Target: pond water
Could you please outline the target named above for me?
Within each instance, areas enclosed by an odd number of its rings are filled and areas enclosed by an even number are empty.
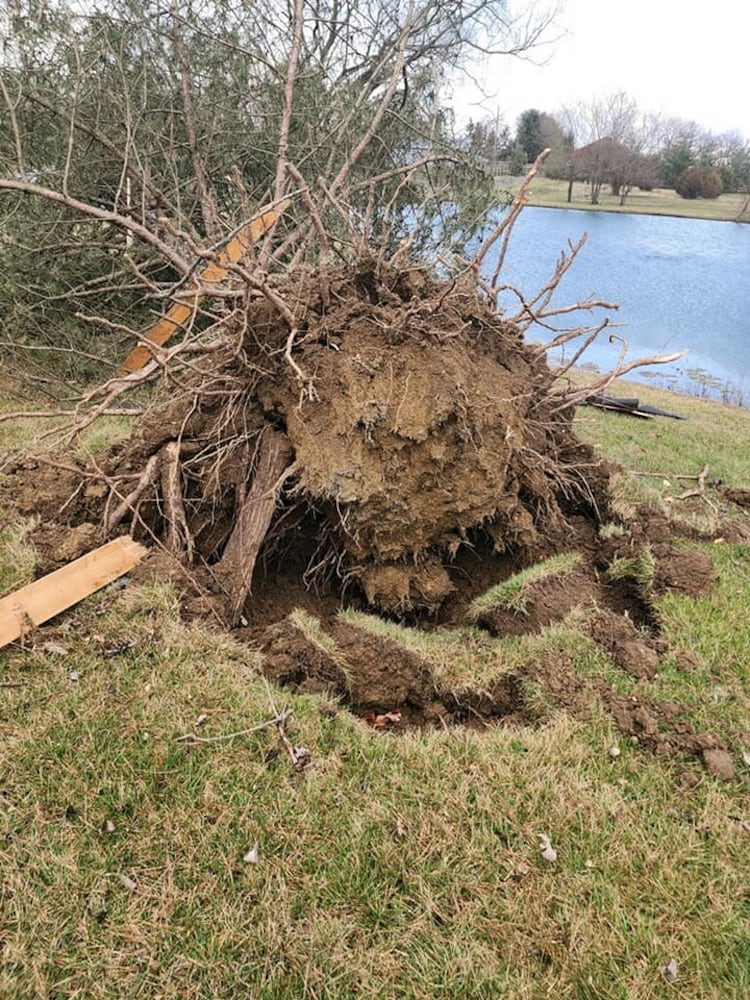
[[[620,312],[610,314],[629,344],[628,357],[672,353],[687,348],[688,354],[675,364],[628,376],[655,380],[681,390],[717,396],[750,405],[750,225],[677,218],[536,208],[526,208],[518,218],[503,268],[503,279],[530,296],[550,278],[561,250],[587,232],[589,240],[559,286],[555,301],[559,306],[589,297],[620,303]],[[621,345],[609,344],[606,330],[581,360],[606,371],[615,364]],[[502,302],[511,314],[518,309],[513,295]],[[548,339],[549,335],[537,327],[528,333],[535,339]],[[579,326],[583,320],[562,317],[561,326]],[[485,261],[484,271],[491,274],[498,257]]]

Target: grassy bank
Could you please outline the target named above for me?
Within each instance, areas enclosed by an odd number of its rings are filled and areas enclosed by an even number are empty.
[[[574,182],[571,203],[567,202],[568,182],[541,177],[534,180],[531,190],[529,203],[533,206],[598,211],[673,216],[721,221],[736,221],[745,201],[745,196],[737,194],[723,194],[719,198],[710,200],[701,199],[689,200],[681,198],[671,189],[656,189],[648,192],[635,189],[628,196],[624,206],[619,205],[620,197],[612,195],[608,187],[603,187],[600,196],[600,204],[595,206],[590,204],[590,187],[582,182]],[[513,177],[506,182],[504,178],[499,185],[504,189],[517,190],[522,180]],[[746,212],[745,221],[750,221]]]
[[[575,617],[532,638],[515,640],[511,652],[470,628],[444,639],[444,654],[480,679],[488,656],[558,655],[580,675],[611,683],[623,694],[683,703],[696,730],[720,732],[732,751],[737,776],[720,783],[695,759],[653,756],[621,735],[598,702],[576,718],[539,692],[539,724],[383,735],[324,698],[267,688],[258,672],[258,653],[218,630],[181,621],[178,588],[165,584],[108,588],[38,634],[29,648],[0,651],[0,906],[0,995],[12,999],[282,1000],[563,998],[737,1000],[750,994],[750,905],[745,888],[750,855],[747,718],[750,705],[750,633],[742,626],[750,599],[750,547],[722,542],[703,546],[716,561],[718,584],[706,598],[669,595],[658,602],[660,625],[669,644],[692,652],[691,670],[667,658],[653,682],[626,677],[586,639]],[[638,386],[632,393],[691,419],[646,421],[581,409],[580,432],[628,470],[658,473],[656,477],[623,476],[617,487],[622,505],[647,496],[674,509],[684,484],[673,478],[711,464],[710,475],[750,488],[743,448],[750,434],[750,412]],[[192,731],[212,740],[270,721],[284,703],[293,709],[289,738],[310,750],[314,767],[298,774],[272,725],[241,736],[191,746],[177,738]],[[23,525],[6,523],[0,511],[3,588],[16,586],[33,573],[33,552],[23,540]],[[723,516],[718,499],[685,505],[684,517],[712,522]],[[405,629],[390,628],[407,645],[423,640]],[[557,855],[542,854],[547,837]]]

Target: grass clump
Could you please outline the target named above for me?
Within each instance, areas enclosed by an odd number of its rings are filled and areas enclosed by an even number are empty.
[[[528,593],[531,586],[543,580],[555,577],[566,577],[580,564],[582,556],[577,551],[553,556],[520,572],[492,587],[472,602],[468,612],[470,620],[475,621],[483,613],[496,608],[514,611],[519,614],[528,614]]]
[[[37,523],[35,518],[11,521],[0,529],[0,597],[9,592],[33,580],[34,574],[38,559],[38,555],[28,536],[34,529]]]
[[[656,567],[656,562],[650,546],[646,544],[631,556],[616,556],[607,568],[606,575],[610,581],[632,581],[639,596],[645,600],[651,594]]]

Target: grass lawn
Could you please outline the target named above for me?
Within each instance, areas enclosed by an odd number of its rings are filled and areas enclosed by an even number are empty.
[[[571,203],[567,201],[568,181],[537,177],[532,184],[529,202],[531,206],[687,217],[720,221],[735,221],[742,209],[746,199],[742,194],[724,194],[715,199],[682,199],[671,189],[658,189],[648,192],[634,189],[628,196],[623,207],[619,204],[620,198],[611,194],[609,187],[602,187],[599,205],[591,206],[589,186],[582,182],[574,182]],[[521,177],[498,181],[501,187],[513,191],[520,187]],[[750,216],[746,213],[743,221],[750,221]]]
[[[567,656],[579,674],[608,681],[624,694],[684,703],[696,730],[721,733],[735,762],[735,780],[719,782],[695,759],[653,756],[621,735],[598,702],[580,719],[552,705],[538,725],[381,733],[317,695],[292,695],[262,682],[255,650],[210,626],[184,623],[173,585],[110,586],[38,633],[30,647],[0,650],[0,996],[9,1000],[231,1000],[398,1000],[559,1000],[729,999],[750,996],[750,766],[750,627],[750,546],[708,543],[719,579],[708,597],[663,596],[657,610],[665,638],[692,653],[695,667],[686,671],[666,660],[654,681],[640,681],[618,672],[606,654],[588,642],[574,619],[529,639],[513,639],[511,650],[471,629],[424,633],[383,622],[395,638],[480,681],[489,657],[518,656],[519,645]],[[685,484],[672,478],[711,465],[710,478],[749,488],[750,412],[639,386],[632,393],[691,419],[643,421],[581,408],[579,432],[628,470],[658,473],[654,478],[623,475],[616,487],[621,505],[647,497],[674,510]],[[34,556],[19,525],[0,512],[0,585],[6,592],[32,576]],[[204,738],[225,737],[271,720],[284,704],[293,710],[288,736],[311,752],[312,768],[296,772],[274,726],[194,746],[177,738],[194,730]],[[719,523],[721,504],[712,496],[683,517]],[[18,429],[0,424],[0,431],[18,441]]]

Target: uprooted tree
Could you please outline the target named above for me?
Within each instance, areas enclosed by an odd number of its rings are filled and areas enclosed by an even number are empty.
[[[524,556],[566,544],[571,517],[599,518],[607,507],[606,472],[570,430],[574,402],[639,364],[673,359],[619,360],[614,371],[583,391],[564,377],[610,320],[578,320],[581,313],[616,308],[598,300],[557,305],[554,292],[585,241],[568,245],[546,285],[532,295],[503,283],[503,266],[510,238],[538,163],[505,213],[488,217],[492,193],[475,167],[452,142],[439,97],[439,76],[472,49],[518,51],[536,41],[541,25],[525,22],[520,36],[499,3],[296,2],[289,11],[275,3],[213,7],[207,17],[184,7],[135,19],[133,3],[77,19],[60,5],[34,20],[36,49],[23,38],[4,79],[2,210],[12,224],[3,251],[12,265],[12,294],[30,286],[21,261],[34,250],[27,220],[44,220],[51,238],[41,259],[100,263],[71,287],[69,274],[47,298],[65,301],[107,346],[118,338],[141,345],[145,364],[127,366],[65,406],[60,435],[77,435],[102,414],[126,414],[136,421],[129,441],[89,460],[63,507],[71,525],[91,518],[94,497],[104,537],[128,530],[170,550],[218,595],[225,620],[240,621],[259,558],[267,565],[294,563],[308,583],[326,578],[358,585],[369,603],[391,612],[438,608],[452,588],[451,562],[464,545]],[[148,337],[144,301],[153,313],[179,309],[179,335],[161,345]],[[118,115],[106,119],[91,74],[118,97]],[[548,350],[573,344],[564,368],[548,368]],[[545,344],[528,345],[523,336],[532,325],[548,335]],[[74,55],[55,63],[55,39]],[[50,350],[79,351],[81,345],[48,343]],[[518,304],[499,312],[500,295]]]

